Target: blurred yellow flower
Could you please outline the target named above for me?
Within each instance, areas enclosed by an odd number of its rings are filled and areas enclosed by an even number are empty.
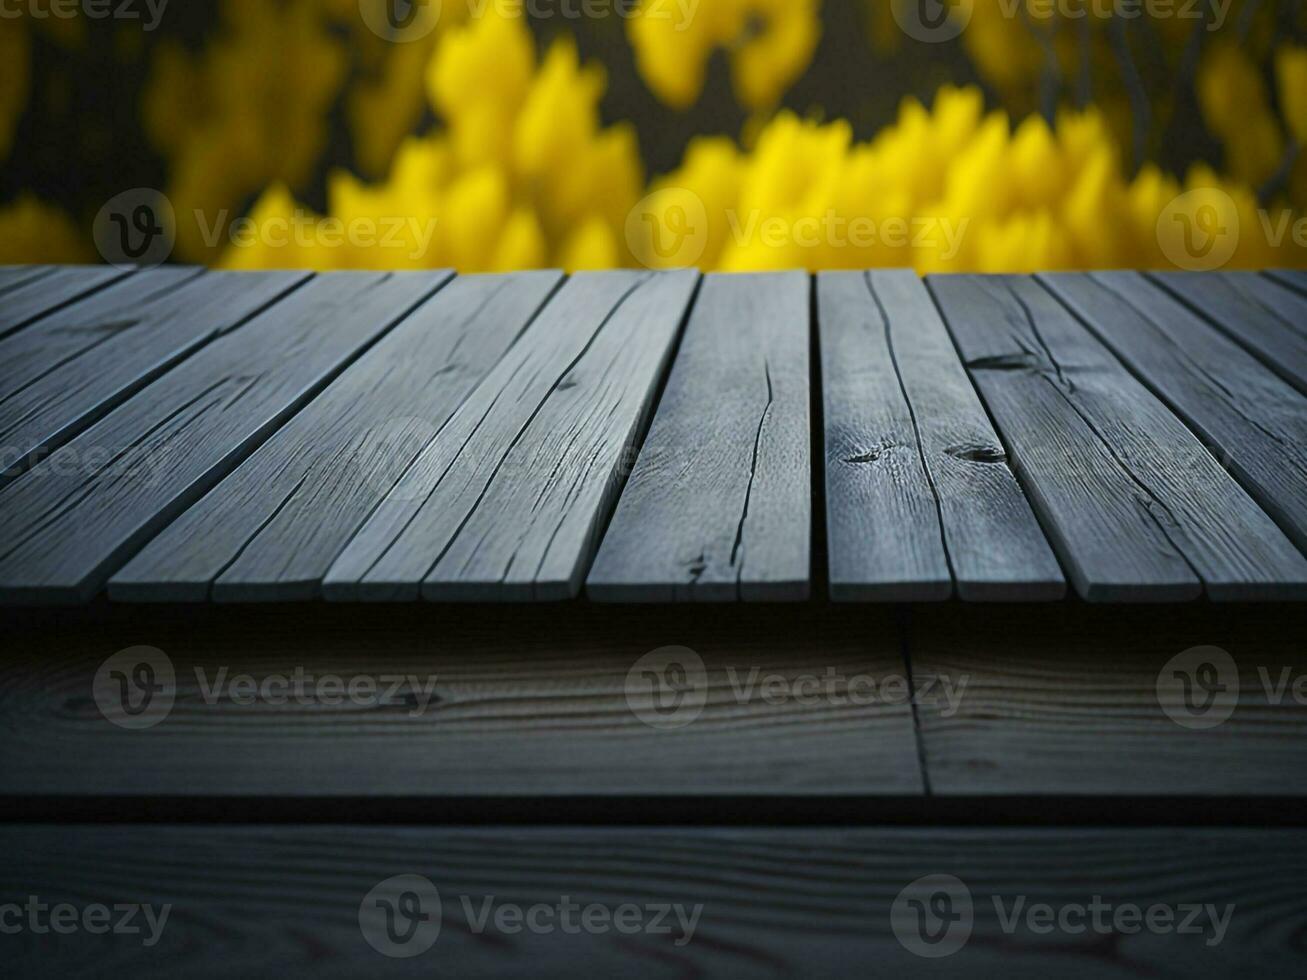
[[[638,259],[654,267],[693,264],[723,270],[906,266],[925,272],[952,271],[1011,272],[1072,268],[1171,266],[1183,243],[1172,239],[1182,224],[1158,226],[1168,209],[1201,210],[1202,198],[1182,198],[1185,190],[1224,195],[1232,224],[1242,230],[1229,264],[1240,268],[1306,263],[1307,254],[1287,236],[1275,246],[1265,231],[1254,193],[1243,183],[1221,180],[1207,168],[1194,168],[1184,186],[1146,166],[1132,182],[1121,172],[1120,155],[1101,112],[1059,113],[1056,129],[1031,116],[1013,128],[1002,111],[984,116],[978,90],[943,88],[929,111],[914,100],[905,100],[897,122],[867,144],[852,143],[847,123],[820,125],[782,112],[761,131],[755,151],[745,156],[722,144],[693,144],[683,167],[655,181],[653,195],[640,204],[655,233],[642,235]],[[686,216],[702,215],[697,230]]]
[[[1283,45],[1276,52],[1275,61],[1280,107],[1288,130],[1300,146],[1307,147],[1307,46]]]
[[[79,262],[91,262],[96,258],[89,245],[89,236],[83,235],[65,213],[58,208],[41,202],[32,195],[24,194],[11,204],[0,208],[0,264]]]
[[[341,171],[330,176],[326,221],[340,221],[345,239],[325,249],[316,245],[294,261],[322,267],[429,267],[449,265],[466,272],[558,265],[568,269],[612,267],[632,262],[624,237],[624,223],[644,184],[634,129],[626,125],[601,128],[598,105],[605,88],[605,73],[596,65],[581,65],[571,39],[559,38],[537,66],[533,39],[523,19],[490,6],[483,15],[443,31],[424,73],[429,102],[446,125],[443,131],[401,144],[386,179],[371,185]],[[284,188],[277,185],[255,211],[260,220],[280,221],[290,207]],[[261,245],[230,249],[227,264],[251,264],[274,256]],[[360,245],[382,226],[392,229],[389,247]]]
[[[224,28],[195,61],[174,45],[161,46],[144,94],[143,111],[148,134],[171,163],[167,193],[179,215],[177,255],[191,261],[213,257],[192,215],[200,211],[210,224],[223,212],[238,206],[246,196],[274,180],[301,187],[309,178],[327,138],[325,117],[345,78],[345,48],[328,32],[319,0],[290,0],[278,5],[258,0],[222,0]]]
[[[642,0],[628,23],[628,35],[635,50],[637,66],[646,83],[661,100],[678,109],[694,104],[702,90],[708,61],[714,50],[725,50],[730,61],[734,88],[742,105],[754,110],[771,108],[809,65],[820,35],[820,0]]]

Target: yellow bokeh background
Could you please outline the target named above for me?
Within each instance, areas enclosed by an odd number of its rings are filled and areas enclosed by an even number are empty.
[[[1223,148],[1221,170],[1198,161],[1179,176],[1134,158],[1139,92],[1106,83],[1091,103],[1037,106],[1041,76],[1112,59],[1111,24],[1093,18],[1071,31],[1047,5],[1020,0],[956,0],[951,14],[966,24],[958,39],[984,85],[942,85],[926,103],[905,97],[893,122],[861,141],[848,121],[777,108],[810,66],[823,29],[821,0],[639,0],[623,27],[641,83],[672,112],[700,100],[711,58],[726,58],[733,99],[751,115],[741,134],[696,136],[671,172],[646,175],[635,124],[602,122],[608,68],[583,58],[566,30],[540,46],[516,3],[459,0],[418,8],[413,40],[379,37],[359,0],[221,0],[221,24],[197,52],[169,39],[153,46],[139,107],[143,131],[167,169],[164,190],[177,213],[175,260],[233,268],[453,268],[470,272],[557,266],[568,270],[690,264],[717,270],[906,266],[922,271],[1015,272],[1064,268],[1185,266],[1189,238],[1213,200],[1220,203],[1221,231],[1237,228],[1229,267],[1307,265],[1300,210],[1307,188],[1307,48],[1274,34],[1258,18],[1205,39],[1191,85],[1202,123]],[[87,221],[27,192],[0,207],[0,262],[95,260]],[[13,67],[0,91],[0,154],[23,154],[14,126],[31,99],[27,60],[31,33],[51,26],[0,21],[0,52]],[[341,105],[353,147],[352,166],[327,174],[324,211],[311,210],[298,196],[320,166],[329,138],[328,114]],[[910,46],[891,0],[864,0],[868,59]],[[1193,28],[1174,19],[1156,23],[1158,42],[1182,60]],[[76,47],[75,20],[59,42]],[[1159,98],[1155,120],[1172,110]]]

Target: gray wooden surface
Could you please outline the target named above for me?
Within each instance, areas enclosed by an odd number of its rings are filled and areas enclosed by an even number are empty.
[[[193,269],[171,267],[142,271],[116,285],[46,316],[25,330],[0,341],[0,441],[7,453],[0,465],[1,486],[207,342],[233,328],[303,281],[305,274],[212,272],[201,276]]]
[[[1307,294],[1307,271],[1301,270],[1278,269],[1276,270],[1267,270],[1264,274],[1277,281],[1304,294]]]
[[[983,813],[988,799],[1007,797],[1099,797],[1109,813],[1129,798],[1168,797],[1193,801],[1155,812],[1158,819],[1252,797],[1285,798],[1282,813],[1298,809],[1307,785],[1295,775],[1307,766],[1307,654],[1301,641],[1307,622],[1300,608],[1192,604],[1180,615],[1149,607],[1019,607],[980,610],[962,606],[951,616],[932,616],[920,609],[912,615],[905,647],[918,686],[933,677],[948,678],[965,692],[954,702],[919,703],[916,712],[930,792],[938,797],[965,796]]]
[[[844,601],[1058,600],[1067,574],[1079,595],[1098,601],[1283,600],[1307,596],[1307,460],[1303,450],[1307,397],[1298,387],[1303,306],[1291,273],[1032,278],[935,277],[930,290],[908,272],[711,276],[624,271],[521,278],[523,292],[491,290],[495,280],[460,281],[425,312],[463,319],[458,338],[412,323],[338,378],[399,316],[350,294],[376,281],[366,275],[336,279],[332,295],[371,324],[310,323],[295,297],[309,288],[298,273],[240,274],[167,267],[110,277],[89,268],[0,269],[0,298],[48,287],[49,311],[0,342],[0,525],[0,599],[11,602],[83,599],[160,536],[110,587],[116,600],[543,600],[575,597],[586,580],[595,600],[805,599],[815,588]],[[249,407],[243,385],[269,393],[268,377],[307,379]],[[317,361],[312,347],[343,330],[351,339]],[[811,469],[813,431],[822,442],[822,469]],[[222,386],[242,390],[222,410]]]
[[[23,284],[31,282],[48,274],[56,267],[49,265],[5,265],[0,267],[0,296]]]
[[[1089,274],[1053,274],[1042,279],[1074,310],[1096,335],[1202,439],[1301,549],[1307,549],[1307,398],[1221,332],[1216,330],[1136,272],[1112,272]]]
[[[133,932],[39,934],[23,928],[0,939],[9,966],[18,976],[177,977],[614,977],[845,978],[865,973],[876,977],[1151,978],[1301,976],[1306,958],[1299,939],[1307,842],[1301,832],[1259,829],[774,827],[625,827],[75,826],[1,828],[0,901],[24,908],[32,894],[52,904],[148,905],[153,919],[138,909]],[[378,900],[391,911],[389,943]]]
[[[809,278],[800,272],[755,275],[708,275],[702,284],[658,409],[587,580],[587,595],[602,601],[755,600],[801,600],[810,592],[811,465],[809,455]]]
[[[621,469],[633,453],[699,276],[694,272],[650,273],[618,271],[573,275],[521,339],[426,448],[340,556],[323,581],[328,599],[413,600],[563,599],[577,595],[595,544],[620,488]]]
[[[561,280],[558,272],[534,272],[500,276],[460,276],[417,309],[240,466],[109,581],[110,598],[133,601],[264,601],[319,598],[323,576],[359,527],[467,396],[503,356]]]
[[[954,591],[968,600],[1033,601],[1062,598],[1066,586],[1056,560],[1008,464],[1006,453],[991,425],[927,291],[915,274],[907,271],[827,272],[817,277],[825,438],[827,545],[832,599],[921,601],[948,597]]]
[[[1150,392],[1046,289],[1028,277],[932,276],[929,281],[965,363],[980,390],[1012,456],[1016,471],[1079,594],[1092,601],[1171,601],[1197,597],[1203,590],[1213,600],[1247,600],[1301,597],[1307,589],[1307,562],[1276,526],[1179,420]]]
[[[12,274],[0,303],[0,338],[28,325],[41,316],[58,309],[66,304],[130,275],[127,271],[105,266],[65,266],[61,267],[43,267],[43,271],[36,275]]]
[[[452,607],[437,617],[429,606],[357,608],[325,604],[306,618],[303,605],[251,607],[236,615],[226,607],[151,606],[148,619],[126,606],[107,605],[72,620],[47,609],[32,622],[11,621],[0,671],[0,800],[39,796],[157,800],[185,796],[219,802],[271,798],[301,801],[303,816],[353,796],[407,802],[416,819],[429,819],[467,798],[635,799],[717,797],[916,798],[922,790],[905,668],[889,608],[848,609],[836,617],[816,606],[728,607],[707,618],[691,608],[674,617],[655,607],[591,607],[585,615],[562,615],[555,606],[523,606],[508,617],[500,605]],[[98,706],[97,672],[111,654],[142,645],[153,647],[169,663],[175,685],[171,706],[150,729],[121,729]],[[319,678],[339,678],[343,694],[334,701]],[[366,680],[374,684],[371,695],[344,696]],[[657,650],[677,654],[680,673]],[[54,765],[48,746],[60,746]]]
[[[1214,324],[1301,392],[1307,393],[1307,297],[1268,277],[1249,271],[1210,274],[1190,273],[1154,273],[1151,277],[1194,311]]]
[[[68,602],[88,600],[136,550],[210,488],[350,362],[443,281],[442,274],[340,273],[316,278],[244,327],[216,340],[61,447],[0,492],[0,602]]]

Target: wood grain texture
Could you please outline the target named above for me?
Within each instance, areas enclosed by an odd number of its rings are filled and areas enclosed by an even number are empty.
[[[889,610],[878,607],[729,606],[706,618],[698,608],[521,605],[507,617],[502,606],[394,607],[319,606],[306,618],[304,605],[250,605],[234,616],[228,607],[161,605],[149,609],[103,604],[69,610],[26,610],[9,624],[0,668],[0,797],[197,797],[218,801],[271,797],[315,802],[367,796],[410,802],[414,819],[427,820],[467,797],[612,800],[684,797],[702,818],[717,797],[918,797],[921,783],[903,662]],[[94,697],[96,673],[111,653],[143,643],[159,649],[173,665],[177,693],[168,715],[146,731],[125,730],[107,720]],[[317,678],[372,679],[375,695],[331,702],[316,696]],[[703,661],[700,670],[686,654],[682,678],[648,653],[671,646],[687,647]],[[670,713],[655,711],[645,670],[663,671]],[[243,701],[243,676],[274,696]],[[303,675],[299,689],[279,683]]]
[[[197,276],[197,270],[171,267],[141,271],[120,284],[45,317],[28,329],[0,341],[0,445],[5,449],[0,464],[0,485],[6,483],[207,342],[233,328],[302,282],[306,274],[216,272]]]
[[[924,286],[910,271],[824,272],[818,278],[818,318],[821,338],[826,460],[827,539],[832,599],[909,601],[947,598],[954,590],[966,600],[1031,601],[1062,598],[1066,585],[1055,558],[1007,462],[1007,458]]]
[[[1248,271],[1217,273],[1153,273],[1150,277],[1197,313],[1212,323],[1300,392],[1307,393],[1307,297],[1267,277]]]
[[[155,533],[208,490],[370,344],[444,281],[444,274],[401,274],[341,273],[314,279],[275,307],[210,344],[61,447],[0,492],[0,603],[84,601],[96,593],[110,575]]]
[[[319,598],[322,577],[357,529],[468,395],[505,353],[560,282],[560,272],[532,272],[506,276],[466,276],[455,280],[416,310],[339,377],[220,484],[170,526],[108,582],[112,599],[134,601],[272,601]]]
[[[575,597],[619,487],[619,469],[643,425],[698,278],[694,272],[652,273],[617,271],[574,275],[420,456],[347,547],[324,579],[324,596],[334,600],[545,600]]]
[[[1307,582],[1307,565],[1282,532],[1220,466],[1197,438],[1040,284],[1027,277],[936,276],[929,280],[962,356],[1005,441],[1017,473],[1077,591],[1089,601],[1172,601],[1196,598],[1203,591],[1216,600],[1264,600],[1300,597]]]
[[[0,267],[0,295],[4,295],[18,287],[51,273],[56,266],[48,265],[6,265]]]
[[[773,601],[806,599],[809,595],[811,505],[809,396],[809,278],[802,272],[753,275],[710,275],[703,281],[658,410],[586,582],[589,597],[605,601]]]
[[[13,274],[3,294],[3,301],[0,305],[0,338],[21,329],[39,318],[103,287],[132,275],[129,271],[107,266],[61,266],[47,267],[40,275]]]
[[[1267,270],[1264,274],[1272,279],[1301,293],[1307,294],[1307,271],[1301,270],[1279,269],[1275,270]]]
[[[646,828],[73,826],[0,828],[0,845],[10,857],[0,871],[0,901],[24,906],[30,894],[54,904],[136,903],[170,911],[153,946],[144,945],[145,916],[137,914],[138,934],[38,934],[26,929],[2,938],[10,968],[20,975],[190,977],[606,977],[845,978],[868,970],[885,977],[1164,978],[1302,975],[1305,957],[1297,931],[1305,911],[1300,879],[1307,873],[1307,840],[1297,831],[1157,828],[1004,830],[961,828]],[[372,893],[381,882],[403,874],[424,877],[438,895],[404,911],[433,917],[440,929],[410,935],[414,920],[402,912],[391,921],[397,938],[415,935],[404,959],[380,954],[365,940],[360,911],[371,895],[396,903],[400,891]],[[903,944],[939,926],[909,903],[934,900],[928,883],[909,888],[930,875],[951,875],[962,888],[949,911],[971,927],[947,957],[925,959]]]
[[[944,677],[963,692],[954,711],[945,701],[916,708],[931,791],[937,796],[1096,796],[1104,798],[1157,797],[1222,799],[1260,796],[1289,798],[1307,796],[1307,787],[1297,775],[1307,764],[1307,656],[1301,642],[1307,622],[1300,606],[1235,607],[1197,603],[1160,624],[1152,607],[1016,607],[979,612],[965,607],[948,618],[914,614],[907,648],[914,678]],[[1193,704],[1204,706],[1209,685],[1190,662],[1171,660],[1195,647],[1218,647],[1231,658],[1216,676],[1238,700],[1227,717],[1223,701],[1210,703],[1212,727],[1187,727],[1172,670],[1183,669],[1195,678]]]
[[[1110,272],[1085,275],[1058,274],[1041,277],[1113,352],[1190,426],[1299,547],[1307,551],[1307,399],[1233,341],[1135,272]]]

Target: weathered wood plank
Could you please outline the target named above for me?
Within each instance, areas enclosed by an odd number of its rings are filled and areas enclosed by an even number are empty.
[[[467,396],[505,353],[560,282],[561,272],[532,272],[506,276],[468,276],[457,279],[420,307],[340,376],[209,494],[171,525],[109,581],[108,593],[114,600],[145,601],[269,601],[320,598],[322,577],[349,539]]]
[[[1307,393],[1307,297],[1254,272],[1237,271],[1221,273],[1152,273],[1151,277],[1177,298],[1216,326],[1301,392]]]
[[[3,295],[22,285],[32,282],[39,278],[50,274],[56,267],[49,265],[7,265],[0,267],[0,295]]]
[[[129,271],[109,266],[62,266],[51,268],[43,274],[27,278],[15,277],[10,288],[5,290],[0,308],[0,338],[24,327],[40,317],[114,282],[133,274]]]
[[[495,368],[415,462],[338,559],[323,582],[328,599],[405,600],[545,600],[575,596],[618,488],[619,468],[645,418],[698,278],[692,271],[656,274],[619,271],[573,275],[505,359]]]
[[[819,275],[818,292],[826,445],[826,498],[832,598],[911,601],[949,597],[955,582],[961,599],[1026,602],[1057,599],[1065,594],[1065,582],[1052,551],[1006,461],[1006,453],[990,423],[926,289],[911,271],[828,272]]]
[[[863,272],[820,273],[816,285],[823,408],[826,522],[830,598],[839,601],[928,601],[948,598],[954,590],[940,520],[940,512],[916,440],[913,416],[888,345],[891,337]]]
[[[1044,288],[1028,277],[935,276],[929,280],[962,355],[1008,447],[1016,470],[1079,594],[1092,601],[1163,601],[1196,598],[1203,589],[1217,600],[1261,600],[1299,597],[1307,584],[1307,563],[1270,519],[1217,463],[1193,434]]]
[[[143,271],[89,299],[44,317],[30,328],[0,341],[0,444],[6,451],[0,462],[0,486],[13,478],[201,346],[244,321],[303,281],[305,274],[215,272],[197,277],[194,270],[173,267]]]
[[[319,606],[306,618],[304,605],[249,605],[236,617],[228,607],[159,605],[145,618],[138,607],[101,604],[72,610],[23,610],[7,623],[0,667],[0,812],[32,796],[158,800],[185,796],[229,803],[273,797],[317,820],[321,805],[367,797],[402,803],[416,820],[437,818],[467,799],[526,799],[527,819],[536,819],[530,800],[579,801],[576,812],[647,798],[684,798],[700,818],[711,808],[704,799],[741,797],[918,798],[922,790],[904,662],[888,608],[795,606],[723,607],[708,618],[690,608],[524,605],[505,617],[502,605],[450,607],[435,621],[429,607]],[[148,731],[121,728],[100,709],[102,697],[122,698],[109,670],[135,677],[135,662],[102,667],[111,654],[146,643],[159,652],[146,658],[163,684],[170,669],[176,686],[152,705]]]
[[[146,388],[46,458],[0,492],[0,603],[67,602],[88,599],[144,542],[206,492],[354,358],[442,283],[446,274],[339,274],[314,279],[270,310],[215,341]]]
[[[1299,547],[1307,551],[1307,399],[1231,340],[1134,271],[1086,274],[1057,274],[1041,277],[1108,347],[1202,438]]]
[[[833,828],[579,828],[284,826],[9,826],[0,828],[0,844],[9,856],[0,871],[0,902],[16,904],[16,931],[3,937],[10,969],[19,976],[298,977],[618,977],[846,978],[872,968],[875,976],[1164,978],[1302,975],[1306,959],[1299,941],[1307,837],[1293,830],[1136,828],[1113,829]],[[108,926],[122,921],[121,905],[136,904],[130,931],[77,928],[92,903],[107,906]],[[65,933],[49,931],[50,905],[72,906],[74,927]],[[29,895],[47,905],[30,929]]]
[[[1127,798],[1185,798],[1218,802],[1231,798],[1307,796],[1307,784],[1299,777],[1307,763],[1307,657],[1301,639],[1307,628],[1302,606],[1238,607],[1196,603],[1160,622],[1154,608],[1078,606],[979,610],[964,608],[947,617],[914,614],[908,643],[909,661],[919,688],[936,676],[950,678],[963,695],[952,702],[917,706],[926,770],[934,797],[963,796],[975,799],[976,812],[985,812],[984,797],[1100,797],[1108,812]]]
[[[799,600],[809,597],[811,504],[809,396],[809,278],[802,272],[753,275],[710,275],[703,281],[658,410],[586,582],[588,596],[604,601],[753,600]]]
[[[1307,270],[1277,269],[1275,270],[1267,270],[1264,274],[1278,282],[1307,295]]]

